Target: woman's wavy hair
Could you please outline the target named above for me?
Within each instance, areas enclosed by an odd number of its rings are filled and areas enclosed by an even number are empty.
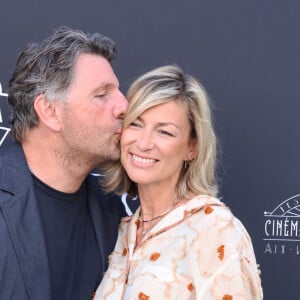
[[[184,107],[191,125],[190,137],[196,141],[197,151],[195,158],[188,162],[187,166],[183,163],[181,175],[177,184],[177,193],[179,198],[190,198],[199,194],[205,194],[213,196],[217,195],[217,188],[215,172],[216,158],[216,138],[212,124],[210,107],[208,97],[204,88],[194,77],[184,74],[182,70],[177,66],[164,66],[155,69],[141,76],[134,81],[130,87],[127,96],[129,103],[124,122],[125,129],[144,112],[150,108],[172,100],[178,101]],[[120,162],[114,162],[109,164],[102,170],[104,175],[102,183],[102,187],[107,191],[113,191],[121,194],[125,192],[133,196],[137,195],[137,187],[136,183],[130,180]]]

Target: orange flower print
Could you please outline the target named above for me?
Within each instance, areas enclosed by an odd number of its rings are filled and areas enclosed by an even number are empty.
[[[126,256],[127,254],[127,249],[125,247],[122,252],[122,256]]]
[[[142,292],[141,291],[138,295],[138,299],[141,300],[147,300],[151,298]]]
[[[212,213],[214,209],[210,206],[206,206],[204,210],[205,214],[209,214]]]
[[[151,253],[150,259],[151,261],[155,261],[160,257],[160,253],[156,252],[152,254]]]
[[[187,289],[192,292],[194,290],[194,286],[193,283],[191,283],[187,285]]]
[[[222,299],[223,300],[232,300],[233,298],[231,295],[225,294]]]
[[[218,254],[219,252],[218,258],[221,260],[223,260],[224,256],[224,250],[225,246],[223,245],[219,246],[217,249]]]

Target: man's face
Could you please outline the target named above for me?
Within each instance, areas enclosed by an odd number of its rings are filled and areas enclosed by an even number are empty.
[[[64,151],[70,163],[86,164],[93,168],[100,165],[104,162],[111,160],[118,160],[120,156],[120,148],[119,144],[122,127],[123,116],[128,104],[126,99],[119,89],[119,82],[111,67],[110,63],[104,58],[98,55],[86,54],[81,54],[78,58],[74,70],[74,77],[69,89],[67,96],[67,103],[63,104],[62,115],[62,134],[64,142]]]

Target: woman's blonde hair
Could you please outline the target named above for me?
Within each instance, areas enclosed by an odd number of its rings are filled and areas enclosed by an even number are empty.
[[[182,172],[177,185],[177,189],[178,197],[182,198],[191,197],[200,194],[205,194],[215,196],[217,193],[217,187],[215,175],[216,153],[216,139],[212,124],[208,97],[203,87],[194,77],[184,74],[182,70],[177,66],[163,66],[146,73],[135,80],[130,87],[128,91],[127,96],[129,103],[124,122],[124,128],[126,128],[144,112],[150,108],[169,101],[174,100],[182,104],[186,112],[191,125],[191,138],[196,141],[197,153],[194,159],[185,163],[183,162]],[[113,191],[121,194],[125,192],[133,196],[137,195],[137,184],[130,180],[120,162],[112,162],[105,167],[102,171],[104,175],[102,183],[103,189],[109,192]]]

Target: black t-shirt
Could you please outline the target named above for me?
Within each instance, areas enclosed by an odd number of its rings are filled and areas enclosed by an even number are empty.
[[[88,208],[87,201],[86,184],[84,183],[77,192],[69,194],[63,193],[53,189],[46,185],[33,175],[32,175],[41,215],[42,223],[44,228],[49,260],[51,284],[52,300],[90,300],[100,281],[101,263],[100,251],[98,247]]]

